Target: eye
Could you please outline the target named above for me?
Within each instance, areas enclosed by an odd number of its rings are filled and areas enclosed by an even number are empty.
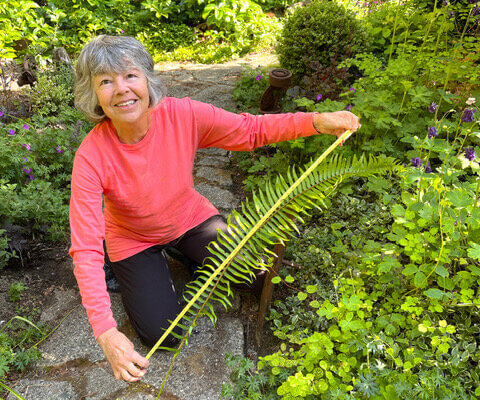
[[[137,76],[138,75],[132,72],[127,74],[127,78],[136,78]]]
[[[110,83],[110,80],[108,79],[104,79],[100,81],[100,86],[106,85],[106,84]]]

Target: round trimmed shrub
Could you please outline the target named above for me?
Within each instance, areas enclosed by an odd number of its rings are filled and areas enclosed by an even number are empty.
[[[352,12],[333,1],[323,1],[315,0],[304,8],[296,8],[292,14],[286,19],[276,50],[281,65],[292,72],[297,82],[302,76],[312,74],[311,65],[319,63],[326,67],[332,65],[331,58],[335,59],[337,63],[361,52],[369,51],[370,46],[368,36],[365,30]]]

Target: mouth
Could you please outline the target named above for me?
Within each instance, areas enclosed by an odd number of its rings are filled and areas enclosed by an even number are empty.
[[[129,101],[125,101],[120,103],[115,104],[115,107],[127,107],[132,105],[136,103],[138,101],[136,100],[127,100]]]

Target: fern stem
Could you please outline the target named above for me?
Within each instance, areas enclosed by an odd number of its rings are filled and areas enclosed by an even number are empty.
[[[256,231],[258,227],[263,225],[270,217],[298,186],[302,183],[303,179],[311,173],[330,154],[333,150],[350,136],[353,132],[348,130],[338,138],[302,175],[278,200],[245,236],[238,245],[236,249],[241,249],[245,243],[249,241]],[[147,355],[146,359],[150,358],[160,345],[190,309],[204,291],[200,289],[192,298],[171,324]],[[238,251],[234,250],[224,261],[220,267],[216,269],[204,284],[202,288],[207,288],[220,273],[225,265],[228,265],[237,255]]]

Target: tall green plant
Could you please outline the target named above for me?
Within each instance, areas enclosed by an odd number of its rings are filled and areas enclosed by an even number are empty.
[[[352,176],[368,176],[373,174],[391,172],[399,168],[396,162],[390,158],[379,159],[362,157],[349,160],[336,156],[320,167],[323,160],[344,140],[352,133],[348,131],[338,139],[314,162],[301,175],[293,169],[285,177],[281,176],[274,182],[265,186],[265,190],[253,195],[253,199],[242,204],[243,216],[234,211],[228,222],[228,234],[219,231],[217,241],[210,244],[209,249],[212,255],[200,273],[199,278],[188,286],[185,297],[188,303],[148,354],[147,360],[156,350],[170,333],[182,340],[177,349],[168,349],[176,352],[161,388],[161,393],[176,358],[188,340],[200,316],[208,315],[214,324],[216,319],[212,305],[212,301],[218,301],[227,308],[231,303],[231,284],[246,281],[252,281],[254,274],[251,270],[268,268],[273,260],[273,253],[269,250],[274,244],[287,242],[294,231],[298,231],[295,220],[303,222],[302,215],[307,214],[306,210],[323,205],[325,197],[333,191],[342,179]],[[172,331],[177,325],[186,331],[183,335],[177,335]],[[271,256],[267,261],[259,261],[264,259],[266,254]]]

